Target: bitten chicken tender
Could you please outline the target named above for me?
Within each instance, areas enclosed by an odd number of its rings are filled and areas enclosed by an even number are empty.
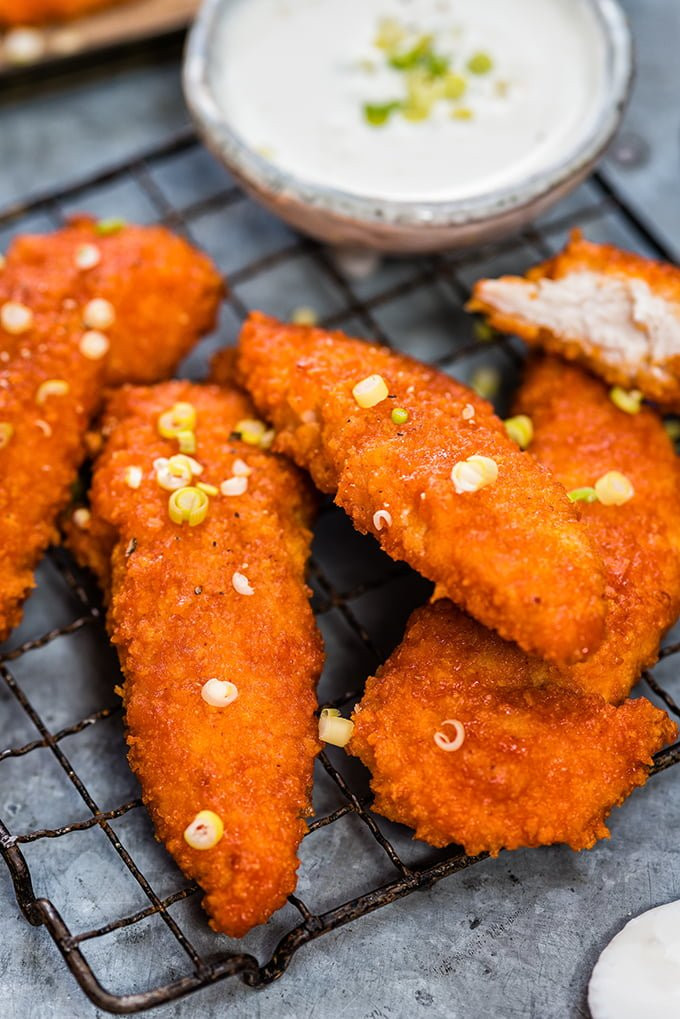
[[[612,403],[605,385],[577,367],[552,358],[538,358],[530,364],[516,401],[517,412],[531,417],[535,436],[528,450],[570,491],[591,486],[610,470],[622,473],[632,484],[635,495],[622,505],[577,502],[580,516],[605,566],[606,627],[604,640],[586,661],[553,671],[546,667],[546,675],[558,671],[562,681],[586,692],[597,692],[615,704],[624,698],[638,679],[642,669],[656,662],[661,637],[680,615],[680,471],[678,459],[657,413],[643,406],[637,414],[627,414]],[[570,592],[577,600],[578,590]]]
[[[103,385],[128,380],[147,383],[168,375],[203,333],[213,326],[223,283],[208,259],[177,237],[158,227],[125,227],[102,236],[93,220],[82,218],[48,236],[21,236],[11,244],[0,274],[0,474],[0,512],[3,522],[0,538],[0,642],[21,619],[21,603],[33,585],[33,569],[55,534],[54,519],[68,500],[71,486],[84,453],[84,442],[89,421],[98,408]]]
[[[0,24],[13,25],[37,24],[53,21],[67,20],[93,11],[102,8],[120,4],[124,0],[0,0]]]
[[[355,730],[348,749],[371,769],[376,811],[415,829],[417,837],[437,846],[459,843],[471,854],[563,842],[575,849],[589,848],[609,833],[604,821],[612,809],[646,781],[653,754],[677,736],[677,728],[666,714],[641,697],[614,708],[598,696],[583,695],[544,681],[535,675],[535,661],[458,611],[449,601],[441,601],[413,613],[403,642],[375,677],[368,680],[364,699],[354,712]],[[458,749],[444,750],[434,739],[455,744],[458,728],[453,722],[462,723],[464,738]]]
[[[561,486],[539,464],[516,448],[490,406],[462,384],[431,368],[378,346],[314,328],[290,326],[255,312],[241,331],[236,371],[260,411],[276,428],[275,448],[308,469],[320,490],[333,493],[361,532],[372,532],[391,557],[404,560],[441,587],[472,615],[532,652],[559,662],[579,660],[595,649],[603,636],[603,579],[600,561]],[[352,395],[355,385],[376,374],[388,397],[365,410]],[[481,471],[472,466],[473,487],[490,465],[493,470],[483,487],[467,491],[469,464],[462,467],[461,484],[454,483],[452,468],[477,455],[483,456]],[[394,407],[408,411],[408,422],[395,424],[390,416]]]
[[[296,887],[297,848],[306,830],[314,759],[319,749],[314,688],[322,663],[321,641],[314,622],[304,578],[314,500],[301,474],[283,459],[233,439],[233,432],[240,419],[252,418],[252,408],[240,392],[171,381],[153,388],[125,387],[111,398],[104,427],[109,436],[94,472],[90,522],[80,531],[71,524],[70,543],[81,561],[93,565],[109,595],[108,625],[125,674],[124,695],[131,763],[159,836],[184,872],[202,886],[212,928],[237,937],[268,918]],[[178,403],[190,403],[196,411],[196,466],[202,469],[189,483],[211,485],[206,518],[192,526],[170,520],[168,502],[173,493],[160,486],[178,441],[159,437],[158,416]],[[225,832],[211,848],[192,848],[183,833],[203,810],[218,816]],[[218,490],[225,480],[246,482],[227,495]],[[216,695],[236,698],[218,707],[203,698]]]
[[[585,365],[611,383],[630,389],[635,388],[665,408],[680,411],[680,269],[607,246],[590,243],[575,230],[565,250],[547,262],[530,270],[525,278],[513,276],[481,280],[475,285],[469,310],[484,313],[493,327],[516,334],[531,344]]]

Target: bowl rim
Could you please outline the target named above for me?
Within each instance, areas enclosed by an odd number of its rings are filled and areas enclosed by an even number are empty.
[[[185,97],[200,136],[243,184],[281,202],[306,206],[327,214],[367,225],[397,226],[407,228],[469,225],[522,209],[540,200],[572,179],[582,177],[604,152],[619,126],[630,94],[634,73],[633,41],[628,20],[618,0],[578,0],[593,11],[605,45],[606,77],[601,108],[590,131],[570,153],[521,182],[474,196],[451,200],[397,200],[348,192],[331,186],[315,183],[282,169],[249,146],[231,126],[215,98],[210,86],[212,45],[220,19],[234,0],[204,0],[186,42],[182,76]]]

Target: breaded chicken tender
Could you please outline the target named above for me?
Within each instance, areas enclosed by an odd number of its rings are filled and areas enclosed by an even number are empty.
[[[660,638],[680,615],[680,470],[676,453],[657,413],[643,406],[635,415],[623,412],[611,401],[606,385],[574,366],[549,357],[531,361],[516,401],[516,410],[531,417],[535,434],[529,450],[569,491],[591,486],[610,471],[620,472],[631,482],[635,495],[622,505],[578,502],[578,512],[605,566],[606,638],[587,660],[558,670],[562,681],[615,703],[621,701],[636,683],[642,670],[657,660]]]
[[[680,612],[680,526],[677,458],[659,418],[647,408],[628,415],[613,404],[604,385],[579,369],[550,357],[531,362],[517,399],[517,410],[531,417],[535,433],[530,450],[570,490],[591,486],[608,471],[619,470],[633,483],[634,496],[620,506],[578,502],[583,521],[604,561],[606,581],[606,638],[586,662],[558,667],[527,655],[460,613],[447,599],[414,613],[402,644],[376,678],[371,679],[354,717],[356,728],[349,748],[372,770],[377,811],[416,828],[418,836],[437,846],[459,841],[471,853],[563,842],[578,850],[609,834],[603,822],[612,807],[645,781],[652,754],[677,735],[676,728],[664,714],[642,699],[611,707],[606,701],[621,702],[645,667],[655,660],[661,635]],[[465,740],[459,749],[446,751],[461,725]],[[444,748],[435,742],[435,732],[443,732]]]
[[[168,375],[205,330],[212,328],[222,290],[221,279],[207,258],[162,228],[129,226],[103,236],[93,220],[82,218],[52,235],[19,237],[10,245],[0,276],[0,473],[0,509],[3,525],[0,541],[0,640],[4,640],[21,615],[21,603],[33,585],[33,569],[55,533],[54,519],[68,500],[71,486],[84,453],[84,440],[89,421],[98,408],[103,385],[123,381],[150,382]]]
[[[298,470],[283,459],[234,439],[233,432],[240,419],[252,418],[252,408],[240,392],[171,381],[152,388],[125,387],[110,399],[104,429],[109,438],[96,464],[91,496],[92,518],[83,531],[71,526],[71,544],[80,560],[94,567],[108,593],[108,626],[122,665],[130,764],[138,778],[157,833],[184,872],[200,884],[212,928],[236,937],[268,919],[296,887],[297,848],[306,830],[314,759],[319,749],[314,688],[322,663],[321,641],[313,619],[304,578],[314,500]],[[178,441],[159,436],[158,418],[174,405],[189,403],[196,411],[196,475],[187,485],[211,485],[206,518],[193,524],[171,521],[168,500],[174,496],[158,482],[172,472]],[[211,811],[223,824],[223,836],[208,848],[191,848],[184,833],[202,811]],[[219,488],[228,479],[242,481],[224,495]]]
[[[519,451],[490,407],[464,385],[431,368],[385,348],[314,328],[290,326],[255,312],[241,331],[236,372],[260,411],[276,428],[275,448],[308,469],[321,491],[336,493],[336,502],[347,511],[358,531],[374,533],[387,553],[408,563],[435,582],[472,615],[532,652],[559,662],[578,660],[593,652],[602,638],[604,613],[602,565],[562,488],[541,465]],[[375,374],[389,395],[371,408],[362,408],[353,395],[355,385]],[[497,475],[478,485],[480,474],[473,468],[470,491],[467,458],[481,455]],[[405,409],[409,420],[395,425],[390,414],[394,408]]]
[[[0,0],[0,25],[16,25],[39,24],[51,21],[58,21],[70,19],[102,8],[120,4],[124,0]]]
[[[677,736],[677,728],[666,714],[641,697],[614,708],[597,695],[584,695],[544,681],[541,669],[536,676],[536,661],[464,615],[448,601],[440,601],[413,613],[404,640],[378,674],[368,681],[364,697],[354,714],[355,730],[348,749],[371,769],[376,811],[415,830],[416,836],[437,847],[459,842],[469,854],[560,843],[584,850],[610,834],[604,822],[611,810],[647,780],[653,754]]]
[[[680,269],[608,246],[590,243],[575,230],[565,250],[547,262],[530,270],[525,278],[513,276],[481,280],[475,285],[469,310],[484,313],[493,327],[519,335],[529,343],[585,365],[612,384],[639,390],[650,399],[671,410],[680,410]]]

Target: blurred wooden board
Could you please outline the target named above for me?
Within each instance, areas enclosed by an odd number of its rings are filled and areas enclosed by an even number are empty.
[[[26,33],[24,29],[0,30],[0,82],[16,77],[29,78],[33,69],[36,73],[57,69],[101,52],[172,35],[186,28],[191,22],[200,5],[199,0],[119,0],[112,6],[67,22],[31,28],[29,37],[17,38],[17,33]],[[26,59],[17,59],[14,51],[19,47],[26,50]]]

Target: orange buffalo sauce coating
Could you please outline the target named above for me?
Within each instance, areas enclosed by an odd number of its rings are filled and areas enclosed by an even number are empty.
[[[535,434],[529,451],[569,490],[591,485],[612,469],[622,473],[632,485],[635,494],[621,506],[579,502],[576,510],[602,559],[605,573],[605,639],[586,661],[559,670],[560,679],[579,689],[600,694],[616,704],[628,694],[643,669],[656,661],[660,639],[680,614],[680,470],[676,453],[658,415],[646,406],[633,416],[618,409],[609,397],[607,386],[577,367],[549,357],[532,361],[516,399],[516,409],[532,418]],[[571,595],[576,601],[580,593],[574,588]]]
[[[99,406],[103,385],[124,380],[153,381],[170,373],[203,332],[212,327],[222,289],[221,279],[207,258],[163,228],[128,226],[109,236],[99,236],[94,221],[82,217],[63,229],[46,236],[20,236],[11,245],[0,273],[0,423],[9,439],[0,444],[0,514],[3,524],[0,534],[0,641],[20,621],[22,600],[33,585],[33,569],[55,533],[54,518],[67,501],[78,466],[83,458],[87,425]],[[88,333],[83,312],[93,300],[108,300],[116,315],[104,334],[109,344],[98,358],[82,340]],[[100,256],[95,266],[84,270],[78,266],[78,254],[84,246],[95,246]]]
[[[464,385],[429,367],[388,349],[315,328],[291,326],[254,312],[242,329],[237,359],[237,376],[250,392],[261,414],[276,426],[276,448],[309,470],[318,488],[334,494],[360,531],[374,533],[388,555],[406,562],[439,585],[469,613],[526,649],[558,662],[579,660],[596,648],[603,635],[603,580],[600,560],[563,489],[543,467],[516,447],[489,405]],[[385,381],[389,396],[367,409],[359,406],[353,393],[356,384],[375,374]],[[408,411],[408,422],[395,425],[390,414],[394,406]],[[471,458],[473,478],[461,478],[458,464]],[[377,514],[383,509],[390,513],[390,526]]]
[[[612,809],[647,780],[653,754],[677,737],[677,728],[667,715],[642,697],[613,707],[598,695],[587,695],[546,680],[544,666],[442,600],[414,612],[403,641],[378,674],[368,680],[364,697],[352,716],[356,727],[348,748],[371,770],[376,811],[415,829],[416,836],[438,847],[459,842],[469,854],[562,843],[581,850],[610,835],[604,821]],[[464,728],[464,739],[454,752],[445,752],[435,739],[445,720],[456,719]],[[443,729],[452,740],[453,727]]]
[[[304,578],[314,501],[301,475],[286,461],[234,438],[235,425],[254,414],[245,397],[234,391],[172,381],[152,388],[124,387],[109,403],[104,426],[109,438],[94,471],[89,528],[70,527],[70,540],[81,560],[94,567],[109,595],[108,625],[122,664],[130,763],[140,782],[156,831],[183,871],[201,885],[213,929],[238,937],[270,916],[296,887],[297,848],[307,828],[314,758],[319,750],[314,689],[322,663],[321,642],[310,607]],[[168,491],[158,483],[159,462],[176,454],[177,440],[159,436],[158,417],[178,402],[195,407],[196,463],[202,470],[197,477],[213,491],[205,518],[194,525],[173,522],[168,512]],[[247,490],[238,496],[222,496],[218,485],[245,466],[250,470]],[[139,487],[128,484],[130,466],[142,470]],[[238,589],[237,574],[246,577],[252,590]]]
[[[569,489],[591,485],[609,469],[621,470],[632,483],[635,495],[622,505],[578,503],[582,521],[602,557],[605,570],[605,640],[586,662],[558,667],[528,655],[459,612],[446,598],[413,614],[403,642],[377,676],[368,680],[365,696],[354,714],[355,730],[349,747],[372,771],[377,810],[416,829],[417,835],[438,846],[458,841],[471,853],[563,842],[579,850],[608,835],[604,820],[611,809],[646,780],[652,754],[677,737],[677,728],[666,715],[644,699],[623,701],[644,668],[656,661],[660,638],[680,611],[680,529],[677,458],[658,416],[646,407],[633,416],[616,408],[603,384],[577,368],[548,357],[531,363],[517,398],[517,409],[531,417],[535,434],[529,450]],[[454,752],[442,753],[441,731],[448,740],[454,735],[445,720],[457,720],[465,732]]]
[[[0,0],[0,24],[17,25],[38,24],[51,21],[66,20],[105,7],[120,4],[123,0]]]

